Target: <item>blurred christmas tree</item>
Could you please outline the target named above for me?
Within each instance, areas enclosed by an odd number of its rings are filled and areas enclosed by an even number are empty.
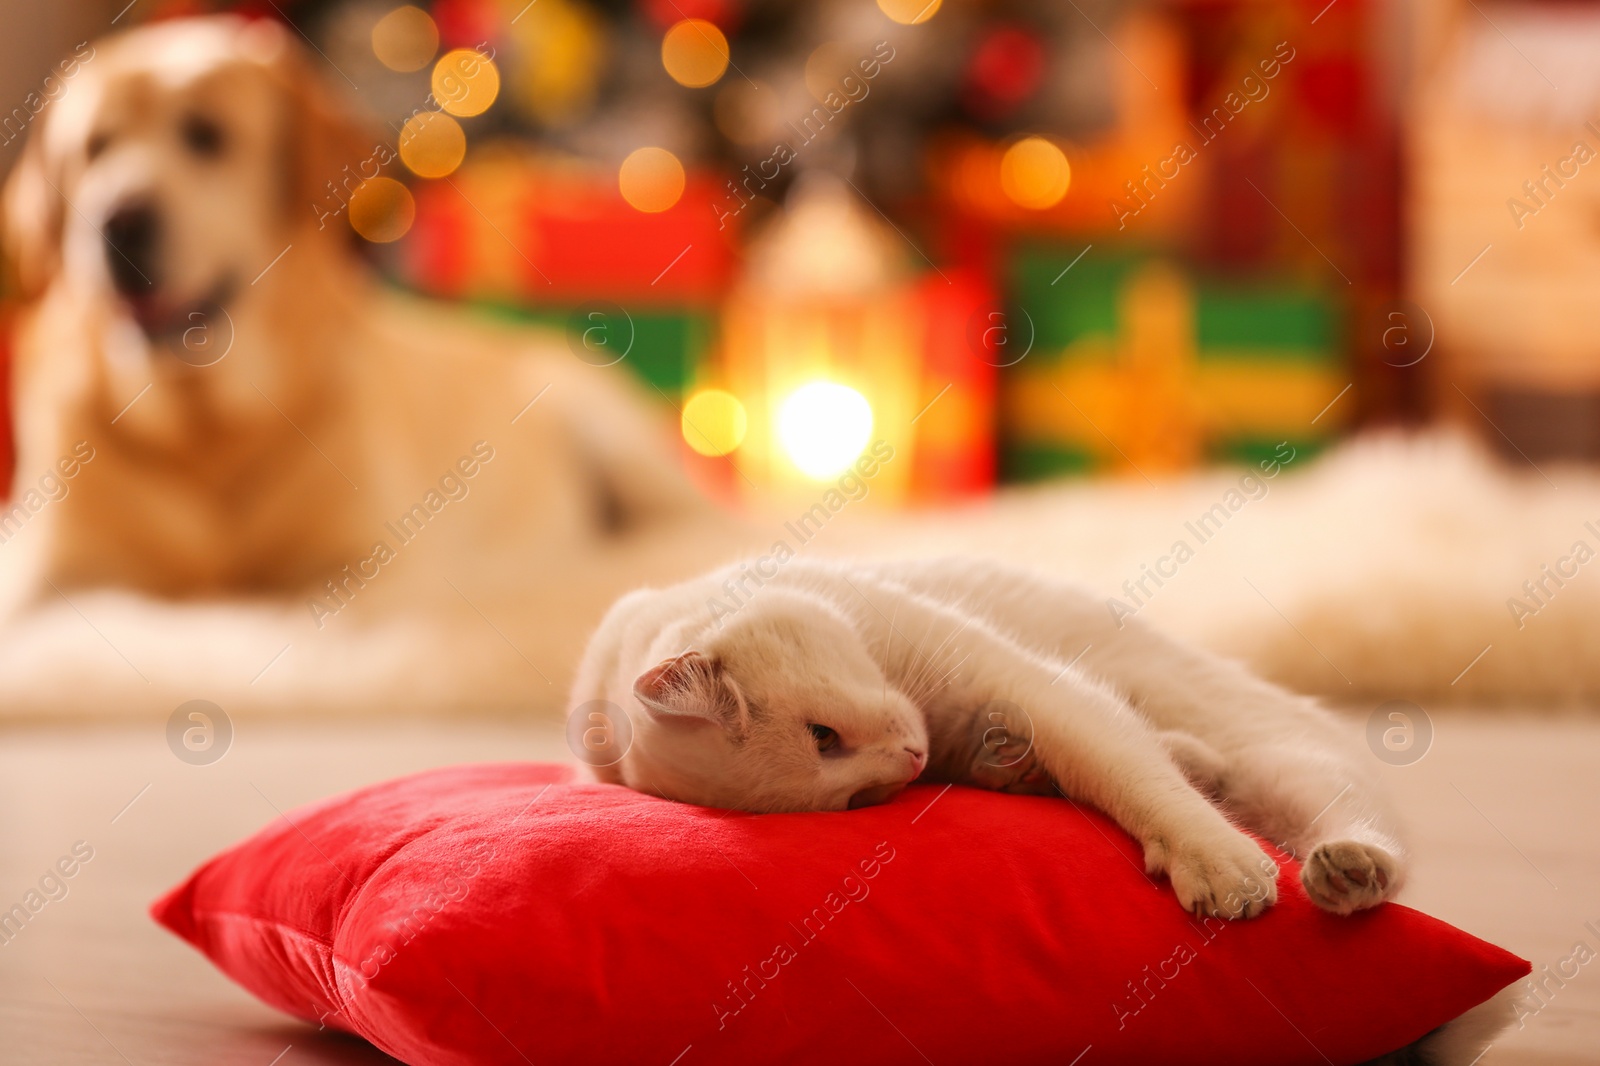
[[[395,242],[386,260],[398,279],[424,291],[569,325],[571,336],[619,336],[616,347],[579,356],[608,362],[615,351],[673,403],[716,389],[743,406],[750,441],[727,443],[769,483],[803,468],[768,433],[792,392],[817,381],[851,384],[880,425],[899,424],[919,453],[907,479],[915,494],[967,491],[988,482],[997,441],[1010,475],[1179,469],[1206,457],[1251,457],[1287,438],[1311,449],[1398,390],[1368,321],[1394,299],[1400,253],[1395,108],[1372,41],[1385,27],[1377,0],[1134,0],[448,0],[397,7],[393,0],[169,0],[146,15],[224,8],[289,21],[386,130],[409,179],[375,181],[351,222],[370,242]],[[793,190],[817,189],[828,225],[797,224]],[[686,422],[685,437],[700,456],[730,454]],[[875,264],[871,285],[842,283],[866,262]],[[736,485],[753,479],[718,467]]]
[[[1126,7],[1100,0],[1061,6],[1009,0],[520,0],[447,0],[400,7],[382,0],[245,0],[235,3],[170,0],[147,10],[155,17],[223,9],[288,21],[325,55],[333,80],[347,82],[376,118],[396,128],[424,104],[434,60],[453,49],[472,48],[492,57],[503,87],[498,102],[467,124],[471,139],[519,135],[555,151],[615,169],[643,145],[664,149],[689,169],[712,169],[732,176],[724,209],[741,214],[745,203],[777,203],[798,174],[816,168],[850,180],[861,194],[895,217],[905,202],[929,190],[930,144],[966,133],[994,141],[1040,129],[1067,140],[1091,139],[1116,119],[1105,39],[1097,26],[1114,24]]]

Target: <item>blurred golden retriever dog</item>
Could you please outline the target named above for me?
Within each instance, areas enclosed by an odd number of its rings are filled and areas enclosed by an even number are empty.
[[[412,577],[453,578],[469,589],[560,567],[574,552],[630,530],[655,530],[708,509],[682,476],[673,445],[623,368],[594,367],[572,356],[558,338],[494,329],[377,287],[342,218],[326,224],[330,184],[391,152],[339,106],[312,58],[279,25],[222,17],[151,24],[105,41],[36,125],[4,195],[8,245],[26,306],[18,328],[14,371],[19,491],[82,455],[70,493],[20,517],[0,548],[0,613],[88,586],[115,586],[168,598],[263,594],[300,596],[320,622],[378,574],[368,563],[405,518],[435,562],[411,564]],[[435,487],[457,476],[463,456],[488,452],[467,499],[434,508]]]

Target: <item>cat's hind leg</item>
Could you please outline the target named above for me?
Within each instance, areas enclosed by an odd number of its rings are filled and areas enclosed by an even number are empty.
[[[1159,731],[1156,736],[1171,758],[1195,788],[1208,794],[1215,795],[1223,791],[1227,772],[1227,763],[1224,757],[1211,746],[1193,735],[1179,730]]]
[[[1302,861],[1301,882],[1312,903],[1325,910],[1343,915],[1375,906],[1396,895],[1404,879],[1406,859],[1391,813],[1375,785],[1359,766],[1324,748],[1277,742],[1238,750],[1232,754],[1222,793],[1223,802],[1242,820],[1267,835]]]

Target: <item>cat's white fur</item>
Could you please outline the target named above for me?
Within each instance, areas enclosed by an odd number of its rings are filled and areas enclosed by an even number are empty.
[[[1101,600],[1069,584],[989,560],[956,558],[885,563],[790,560],[768,576],[736,565],[664,590],[637,590],[614,604],[593,638],[576,677],[571,707],[607,700],[629,716],[632,737],[620,760],[594,768],[599,778],[679,801],[756,811],[839,810],[887,799],[914,779],[963,783],[1007,791],[1059,791],[1105,811],[1142,844],[1147,871],[1167,874],[1183,907],[1202,913],[1251,917],[1276,901],[1276,865],[1240,827],[1244,825],[1302,858],[1304,887],[1317,906],[1342,914],[1375,905],[1399,890],[1406,864],[1393,819],[1367,766],[1349,750],[1335,722],[1311,702],[1257,678],[1238,665],[1175,641],[1129,618],[1118,627]]]

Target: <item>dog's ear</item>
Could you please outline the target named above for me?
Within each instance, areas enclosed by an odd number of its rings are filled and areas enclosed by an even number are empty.
[[[290,218],[321,219],[326,212],[337,209],[363,179],[375,176],[378,168],[396,158],[394,147],[364,120],[342,86],[325,76],[332,66],[309,54],[281,24],[267,20],[248,21],[241,29],[240,50],[268,70],[284,106],[282,124],[283,189]]]
[[[51,176],[43,125],[47,118],[42,118],[30,133],[5,187],[3,196],[4,244],[19,291],[25,298],[32,299],[41,294],[59,268],[63,225],[63,197],[57,186],[60,179]]]

